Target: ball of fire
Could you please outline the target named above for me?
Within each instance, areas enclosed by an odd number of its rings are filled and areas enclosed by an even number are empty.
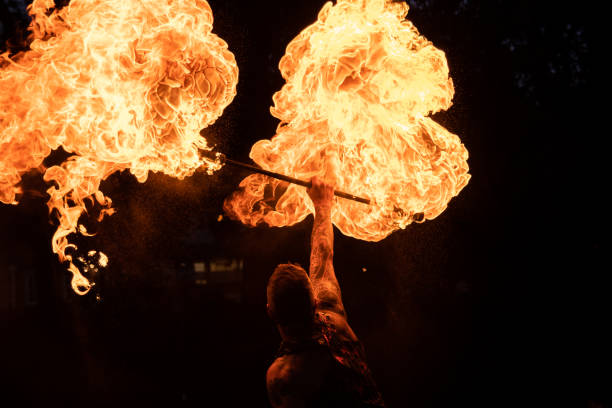
[[[281,121],[272,140],[261,140],[252,147],[250,157],[264,169],[307,180],[317,175],[334,184],[336,188],[370,200],[371,206],[338,198],[332,212],[332,220],[342,233],[364,240],[378,241],[415,220],[432,219],[443,212],[451,198],[457,195],[469,181],[466,149],[459,138],[431,119],[428,115],[450,107],[454,89],[445,54],[419,33],[415,26],[406,18],[408,7],[407,3],[381,0],[338,0],[335,5],[329,2],[324,5],[316,21],[290,42],[278,66],[286,83],[274,96],[271,113]],[[314,210],[305,189],[257,174],[249,176],[240,183],[241,189],[225,202],[225,211],[250,226],[265,223],[274,226],[288,226],[301,221]]]
[[[86,293],[91,285],[73,262],[74,244],[69,243],[68,236],[73,233],[88,234],[78,220],[86,209],[85,200],[94,200],[103,207],[101,216],[112,213],[111,200],[99,190],[100,182],[116,171],[128,170],[142,183],[152,170],[183,179],[202,166],[209,171],[218,169],[220,164],[198,153],[209,148],[199,131],[215,121],[235,96],[238,73],[236,62],[226,43],[212,32],[213,14],[206,0],[73,0],[65,7],[56,10],[54,0],[34,0],[27,10],[31,16],[29,50],[12,56],[4,52],[0,72],[0,202],[16,204],[21,191],[19,183],[23,174],[32,169],[39,169],[53,186],[48,189],[50,210],[60,223],[52,239],[52,248],[73,274],[72,286],[77,293]],[[72,155],[60,165],[44,169],[43,161],[52,151],[61,147]]]

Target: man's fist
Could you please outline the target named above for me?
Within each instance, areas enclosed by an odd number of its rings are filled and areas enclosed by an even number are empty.
[[[316,209],[324,208],[331,209],[332,202],[334,194],[334,189],[331,185],[326,183],[322,180],[316,176],[311,179],[312,185],[307,191]]]

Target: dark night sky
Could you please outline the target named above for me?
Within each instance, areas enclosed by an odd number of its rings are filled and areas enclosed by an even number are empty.
[[[429,40],[446,52],[456,91],[453,107],[434,118],[461,138],[470,153],[471,182],[439,218],[396,232],[379,243],[361,242],[336,232],[335,263],[351,325],[365,344],[372,370],[389,407],[514,406],[597,407],[610,402],[610,342],[604,331],[609,322],[609,279],[604,266],[603,184],[605,153],[595,102],[596,9],[591,3],[452,0],[414,0],[408,16]],[[279,340],[265,313],[265,283],[275,264],[289,260],[307,264],[311,218],[289,229],[247,228],[227,219],[217,223],[224,197],[233,190],[245,173],[227,168],[211,176],[200,174],[182,181],[155,174],[143,185],[127,174],[112,175],[101,188],[112,197],[117,213],[96,226],[99,235],[80,244],[106,252],[112,260],[95,292],[81,299],[71,294],[60,303],[44,291],[45,277],[62,269],[48,247],[53,228],[47,215],[44,197],[28,194],[19,207],[0,205],[0,273],[7,273],[7,265],[41,270],[40,306],[17,315],[8,314],[0,327],[0,390],[0,402],[15,398],[23,406],[43,401],[64,405],[267,406],[264,377]],[[288,42],[315,18],[324,1],[305,0],[256,2],[210,0],[215,17],[214,32],[227,41],[241,68],[237,96],[219,121],[206,131],[207,137],[235,159],[246,161],[253,142],[273,135],[277,122],[269,113],[272,94],[284,84],[276,66]],[[164,269],[218,255],[245,259],[244,297],[240,304],[223,301],[213,292],[202,295],[183,285],[167,285]],[[26,23],[14,1],[1,0],[3,43]],[[45,191],[41,180],[32,175],[27,181],[32,190]]]

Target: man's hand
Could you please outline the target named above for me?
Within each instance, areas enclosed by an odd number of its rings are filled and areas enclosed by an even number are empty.
[[[307,191],[315,207],[315,212],[321,212],[326,210],[330,211],[333,201],[334,193],[334,189],[331,185],[326,183],[322,180],[316,176],[311,179],[312,185]]]

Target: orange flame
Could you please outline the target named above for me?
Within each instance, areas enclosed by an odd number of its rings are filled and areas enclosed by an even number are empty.
[[[100,182],[116,171],[128,169],[140,182],[144,182],[151,170],[183,179],[202,166],[210,172],[220,168],[219,163],[200,156],[199,151],[210,149],[198,132],[217,119],[236,94],[238,70],[234,57],[224,41],[211,32],[213,20],[212,11],[205,0],[74,0],[62,9],[54,9],[54,0],[34,0],[29,9],[32,20],[30,27],[31,49],[12,58],[4,52],[0,72],[0,202],[16,204],[20,192],[19,183],[24,172],[37,168],[44,172],[44,180],[55,183],[49,190],[49,209],[58,216],[59,226],[52,239],[52,247],[62,261],[69,261],[69,270],[73,273],[72,286],[77,293],[84,295],[92,285],[81,273],[66,250],[74,245],[69,243],[68,236],[73,233],[88,234],[78,220],[85,210],[85,200],[94,200],[104,208],[100,218],[113,212],[110,199],[99,190]],[[73,155],[59,166],[43,169],[42,163],[52,150],[60,148]]]
[[[451,198],[459,193],[469,180],[467,160],[468,153],[459,138],[427,116],[450,107],[454,90],[444,53],[423,37],[406,17],[408,4],[381,0],[339,0],[335,6],[330,1],[324,5],[316,22],[302,31],[288,46],[279,66],[286,83],[274,96],[271,114],[281,120],[273,139],[257,141],[249,156],[263,168],[307,180],[317,175],[333,183],[339,190],[370,198],[374,204],[370,206],[336,198],[331,220],[344,234],[365,240],[378,241],[400,228],[404,228],[422,213],[425,219],[431,219],[443,212]],[[225,201],[225,211],[250,226],[264,222],[272,226],[288,226],[301,221],[314,210],[305,189],[259,175],[251,175],[240,182],[241,189]]]

